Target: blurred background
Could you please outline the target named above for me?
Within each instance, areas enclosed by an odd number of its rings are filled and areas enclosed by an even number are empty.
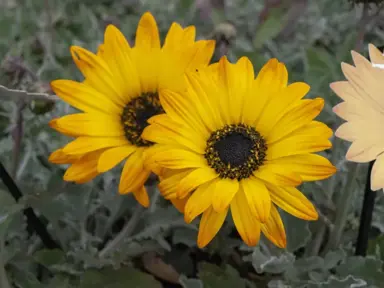
[[[325,181],[306,184],[300,188],[315,204],[320,214],[319,221],[309,223],[283,214],[288,244],[287,249],[278,249],[263,238],[257,247],[246,247],[241,241],[230,219],[207,248],[200,250],[196,245],[198,221],[186,226],[181,214],[155,192],[148,210],[141,209],[130,195],[118,196],[117,187],[121,166],[86,184],[78,185],[62,181],[65,166],[53,165],[47,160],[51,152],[68,142],[67,138],[50,129],[47,123],[51,119],[74,110],[51,95],[49,81],[60,78],[82,80],[71,58],[69,47],[76,44],[94,52],[102,41],[105,27],[111,23],[119,27],[132,45],[138,21],[143,12],[150,11],[156,19],[163,40],[172,22],[197,26],[198,39],[216,39],[215,61],[225,54],[232,62],[243,56],[250,57],[257,72],[268,59],[275,57],[287,65],[290,82],[305,81],[312,87],[308,97],[324,97],[327,105],[319,118],[335,130],[342,122],[330,110],[341,100],[329,89],[329,82],[344,80],[340,66],[341,62],[352,63],[350,51],[355,50],[367,57],[368,42],[384,49],[384,1],[312,0],[65,0],[0,0],[0,86],[27,91],[14,94],[0,93],[0,160],[24,195],[17,203],[0,181],[0,287],[41,288],[90,287],[94,288],[147,287],[222,288],[271,287],[384,287],[384,200],[382,191],[377,192],[372,225],[368,232],[369,242],[367,257],[354,255],[368,165],[357,165],[344,160],[348,143],[333,138],[334,148],[324,153],[338,169],[338,174]],[[47,247],[32,230],[23,213],[25,207],[32,207],[58,245]]]

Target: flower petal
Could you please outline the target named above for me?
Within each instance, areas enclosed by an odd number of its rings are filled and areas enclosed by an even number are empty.
[[[253,178],[244,179],[240,182],[242,189],[247,201],[246,205],[249,206],[250,211],[251,211],[253,216],[258,220],[263,223],[267,221],[269,217],[271,204],[270,192],[269,191],[264,184],[264,183],[252,177]]]
[[[288,78],[288,73],[286,68],[284,64],[273,58],[268,61],[262,68],[258,74],[253,84],[252,92],[253,90],[254,94],[252,98],[249,98],[254,101],[249,102],[246,109],[252,109],[246,114],[253,113],[254,116],[253,118],[256,123],[260,117],[263,111],[268,103],[272,98],[271,96],[275,94],[285,87],[287,86]]]
[[[285,248],[287,243],[285,230],[284,227],[282,220],[278,211],[274,204],[271,207],[271,212],[268,221],[264,224],[261,225],[261,229],[265,236],[273,243],[277,246],[281,248]]]
[[[232,217],[237,230],[239,233],[243,241],[249,246],[255,246],[259,242],[260,236],[260,228],[261,226],[259,220],[258,222],[252,212],[244,192],[241,188],[235,196],[230,206],[231,210]]]
[[[384,153],[383,153],[377,157],[372,168],[371,175],[371,190],[376,191],[384,188]]]
[[[267,185],[267,186],[271,193],[271,198],[274,203],[282,209],[296,217],[306,220],[318,220],[318,213],[313,205],[300,191],[293,187],[279,187],[272,185]]]
[[[156,154],[152,155],[148,160],[148,167],[151,167],[152,163],[157,163],[165,168],[174,169],[194,168],[205,167],[207,166],[207,162],[203,156],[192,152],[187,150],[176,148],[171,148],[164,151],[161,151]]]
[[[218,181],[219,180],[214,180],[201,185],[197,188],[191,195],[185,207],[185,212],[184,216],[185,222],[190,223],[199,215],[205,211],[211,206],[213,198],[213,192],[212,194],[213,189]]]
[[[114,103],[107,97],[102,94],[95,89],[87,85],[70,80],[56,80],[51,82],[51,88],[62,100],[76,108],[85,112],[95,113],[100,112],[110,115],[118,115],[122,110],[122,108]]]
[[[137,189],[133,191],[133,194],[135,198],[143,207],[148,208],[150,203],[148,194],[146,189],[145,186],[142,186]]]
[[[290,171],[300,176],[303,181],[314,181],[318,180],[325,179],[333,175],[336,171],[336,167],[332,165],[330,161],[324,157],[314,154],[300,154],[298,155],[289,156],[270,161],[268,163],[277,165],[286,171]]]
[[[150,174],[150,171],[144,168],[143,163],[143,149],[137,149],[128,159],[125,164],[122,172],[120,181],[119,186],[119,193],[124,194],[132,192],[144,185],[145,182],[148,178]]]
[[[364,163],[369,162],[373,160],[380,154],[384,151],[384,142],[368,141],[370,140],[366,139],[362,138],[363,139],[358,139],[352,143],[352,144],[349,148],[346,154],[346,160],[351,161],[359,163]]]
[[[259,167],[253,174],[256,178],[260,179],[274,185],[281,186],[299,186],[302,182],[302,178],[296,173],[294,171],[288,170],[283,166],[276,164],[272,164],[268,162]]]
[[[189,196],[186,197],[182,199],[175,198],[171,199],[170,200],[175,207],[180,213],[184,214],[186,204],[189,199]]]
[[[119,85],[119,91],[121,91],[121,98],[127,103],[132,97],[139,96],[141,93],[140,79],[136,68],[130,54],[131,50],[129,44],[123,34],[113,25],[108,25],[105,31],[104,40],[103,56],[110,70],[114,77],[116,85]]]
[[[297,82],[289,85],[281,90],[278,94],[273,96],[262,112],[262,114],[257,125],[257,129],[262,135],[266,135],[276,124],[279,125],[280,124],[279,120],[288,112],[286,111],[292,110],[292,106],[294,106],[300,103],[300,99],[304,97],[308,92],[310,88],[306,83],[301,82]],[[297,112],[293,110],[292,113]]]
[[[125,137],[94,137],[82,136],[69,143],[62,148],[63,152],[69,155],[83,154],[97,150],[107,148],[127,145],[127,141]]]
[[[184,127],[180,124],[176,123],[169,119],[167,122],[163,121],[159,123],[153,123],[145,128],[141,136],[144,139],[155,143],[176,145],[179,144],[185,148],[193,151],[200,154],[204,154],[206,143],[199,135],[192,132],[190,128]]]
[[[77,136],[107,136],[111,137],[122,136],[124,135],[124,131],[119,118],[118,117],[108,116],[102,113],[80,113],[76,114],[72,114],[61,117],[53,120],[50,123],[51,128],[53,128],[68,135]]]
[[[371,62],[375,64],[379,64],[384,65],[384,57],[383,53],[372,44],[370,44],[368,45],[369,49],[369,54]]]
[[[218,232],[225,221],[228,210],[229,209],[226,209],[222,212],[219,213],[214,211],[215,210],[211,207],[206,210],[203,214],[202,218],[200,222],[199,229],[197,244],[199,248],[202,248],[206,246],[213,238]]]
[[[64,153],[62,149],[59,149],[55,151],[50,155],[48,160],[52,163],[57,164],[66,164],[73,163],[80,158],[81,158],[82,155],[68,155]]]
[[[301,100],[300,103],[286,113],[280,120],[270,131],[270,133],[267,131],[260,132],[266,139],[268,144],[275,142],[283,138],[298,129],[310,123],[315,117],[319,115],[324,106],[324,100],[321,98],[317,98],[313,100],[305,99],[307,100]],[[259,131],[258,126],[255,128]]]
[[[173,174],[166,177],[160,177],[161,180],[158,186],[160,192],[165,199],[177,199],[177,193],[180,181],[186,177],[192,170],[190,169],[186,169],[188,170],[173,170],[174,172]]]
[[[137,147],[130,145],[127,145],[118,147],[108,149],[104,152],[101,155],[98,162],[97,169],[100,173],[106,172],[114,167],[130,155],[135,151],[136,151]]]
[[[70,50],[73,59],[79,69],[85,77],[85,83],[99,92],[112,100],[116,104],[123,107],[125,104],[122,95],[122,91],[116,85],[116,80],[114,80],[114,77],[108,66],[102,58],[98,57],[91,52],[81,47],[75,46],[71,46]]]
[[[238,191],[239,189],[239,183],[237,179],[231,180],[233,179],[225,178],[223,179],[219,179],[213,187],[212,191],[213,195],[214,198],[212,202],[212,206],[215,211],[220,213],[221,212],[228,209],[228,207],[230,204],[233,198]]]
[[[96,151],[84,155],[73,163],[66,171],[63,177],[65,181],[71,181],[75,182],[79,184],[88,182],[94,178],[99,174],[96,168],[97,166],[97,162],[100,156],[103,151]]]
[[[160,49],[160,41],[158,28],[155,20],[153,16],[150,12],[144,13],[139,22],[136,33],[135,47],[146,50],[150,50],[154,48]]]
[[[189,174],[180,181],[177,188],[177,197],[179,198],[183,198],[199,186],[204,184],[205,183],[217,178],[219,176],[212,168],[208,167],[202,167],[196,169]]]
[[[324,150],[332,147],[332,143],[327,139],[332,136],[333,132],[331,129],[324,124],[316,121],[312,121],[311,123],[299,129],[292,133],[288,136],[283,139],[272,144],[268,145],[267,154],[266,156],[267,160],[271,160],[287,156],[315,152]]]

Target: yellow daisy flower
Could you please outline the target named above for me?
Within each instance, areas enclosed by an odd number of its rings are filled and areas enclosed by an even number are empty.
[[[219,62],[197,72],[186,74],[187,89],[182,92],[167,90],[159,97],[166,113],[152,117],[142,135],[144,139],[158,144],[147,158],[148,167],[155,164],[172,171],[167,175],[163,173],[159,187],[164,197],[173,201],[177,199],[186,221],[190,222],[202,213],[197,243],[200,248],[206,246],[220,229],[230,208],[234,223],[241,237],[249,246],[258,244],[261,230],[275,244],[280,247],[286,247],[285,231],[277,206],[297,217],[307,220],[314,220],[318,218],[317,212],[312,204],[296,187],[304,181],[313,181],[326,178],[335,173],[336,169],[327,159],[311,153],[330,148],[332,144],[328,139],[333,133],[325,124],[313,120],[322,110],[324,103],[323,99],[301,100],[309,90],[309,86],[304,83],[287,84],[288,78],[286,67],[275,59],[270,60],[262,69],[255,80],[252,63],[244,56],[235,64],[230,64],[224,56]],[[186,202],[185,208],[182,202]]]
[[[67,163],[72,164],[64,175],[64,180],[82,183],[90,180],[99,174],[109,170],[127,158],[120,179],[119,190],[121,194],[132,192],[138,201],[144,206],[149,206],[149,200],[144,185],[151,171],[144,165],[146,153],[153,148],[153,143],[141,138],[142,131],[148,124],[146,120],[154,115],[164,113],[159,100],[159,96],[164,88],[175,90],[183,89],[183,74],[208,65],[214,50],[214,41],[208,40],[195,41],[195,26],[190,26],[184,29],[177,22],[171,25],[162,47],[160,43],[158,28],[153,16],[148,12],[140,18],[136,34],[135,46],[131,47],[121,32],[111,24],[106,28],[104,40],[96,55],[80,47],[71,47],[72,58],[86,79],[82,82],[67,80],[57,80],[50,83],[54,92],[66,102],[83,112],[64,116],[50,122],[51,127],[68,136],[76,137],[76,139],[52,154],[49,160],[55,163]]]
[[[384,56],[374,45],[369,44],[369,54],[371,62],[353,50],[352,55],[355,66],[344,63],[341,64],[342,70],[348,81],[335,82],[330,84],[331,89],[344,101],[333,108],[333,111],[341,118],[347,121],[336,130],[335,135],[342,139],[353,142],[346,154],[346,159],[350,161],[361,163],[369,162],[376,159],[372,169],[371,178],[371,190],[375,191],[384,188],[384,140],[382,132],[381,121],[384,120],[384,100],[383,96],[384,84]]]

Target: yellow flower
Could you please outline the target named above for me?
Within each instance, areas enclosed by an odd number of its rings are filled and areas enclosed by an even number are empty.
[[[72,164],[64,176],[64,180],[82,183],[90,180],[99,174],[108,171],[127,158],[120,179],[119,190],[121,194],[132,192],[138,201],[144,206],[149,206],[149,200],[144,185],[151,171],[143,164],[147,153],[154,144],[141,138],[142,131],[148,124],[146,120],[154,115],[164,113],[159,101],[159,96],[164,88],[175,90],[183,89],[183,76],[186,71],[192,71],[208,65],[214,50],[214,41],[203,40],[195,42],[195,26],[190,26],[184,29],[177,22],[171,25],[163,46],[161,47],[157,25],[152,15],[148,12],[140,18],[136,34],[135,46],[131,47],[121,32],[111,24],[106,28],[104,40],[96,55],[80,47],[71,47],[71,53],[76,64],[86,79],[82,83],[69,80],[56,80],[51,83],[52,88],[60,98],[83,112],[64,116],[50,122],[51,127],[68,136],[76,137],[76,139],[52,154],[49,160],[55,163],[67,163]]]
[[[262,69],[255,80],[252,63],[244,56],[235,64],[230,64],[224,56],[219,62],[197,72],[186,74],[187,89],[182,93],[166,90],[159,98],[167,114],[155,116],[148,120],[150,124],[143,132],[142,137],[158,144],[147,159],[148,166],[155,164],[173,171],[162,175],[159,187],[165,199],[182,201],[186,202],[184,209],[185,221],[189,223],[202,213],[197,243],[200,248],[206,246],[220,229],[230,208],[234,223],[244,242],[251,246],[256,245],[259,239],[261,230],[278,247],[286,247],[286,239],[283,224],[276,206],[301,219],[312,220],[318,219],[318,215],[314,207],[300,191],[294,188],[304,181],[313,181],[326,178],[335,173],[336,169],[327,159],[311,153],[330,148],[331,144],[328,139],[333,133],[325,124],[313,120],[322,110],[324,102],[321,98],[302,100],[310,88],[306,83],[294,83],[287,86],[288,76],[286,67],[275,59],[270,60]]]
[[[369,162],[376,159],[372,169],[371,178],[371,189],[374,191],[384,188],[384,140],[381,123],[384,119],[384,56],[374,45],[370,44],[369,47],[370,62],[358,53],[352,51],[352,55],[355,66],[344,63],[341,64],[342,70],[348,81],[335,82],[330,84],[331,89],[344,101],[333,108],[333,110],[338,116],[347,121],[340,126],[335,133],[336,137],[352,142],[352,144],[347,152],[346,157],[347,160],[360,163]]]

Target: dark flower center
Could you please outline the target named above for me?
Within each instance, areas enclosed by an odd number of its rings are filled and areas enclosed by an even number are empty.
[[[137,146],[150,146],[154,143],[145,140],[140,137],[143,131],[148,125],[147,120],[153,116],[160,114],[165,113],[160,103],[158,93],[145,93],[140,96],[131,100],[124,108],[121,117],[121,121],[124,128],[125,136],[130,143]]]
[[[240,124],[236,125],[227,125],[220,129],[213,132],[207,142],[207,146],[205,152],[205,157],[207,160],[209,165],[219,174],[221,178],[227,178],[240,180],[249,177],[262,165],[266,155],[267,146],[265,141],[259,133],[254,128],[244,124]]]

